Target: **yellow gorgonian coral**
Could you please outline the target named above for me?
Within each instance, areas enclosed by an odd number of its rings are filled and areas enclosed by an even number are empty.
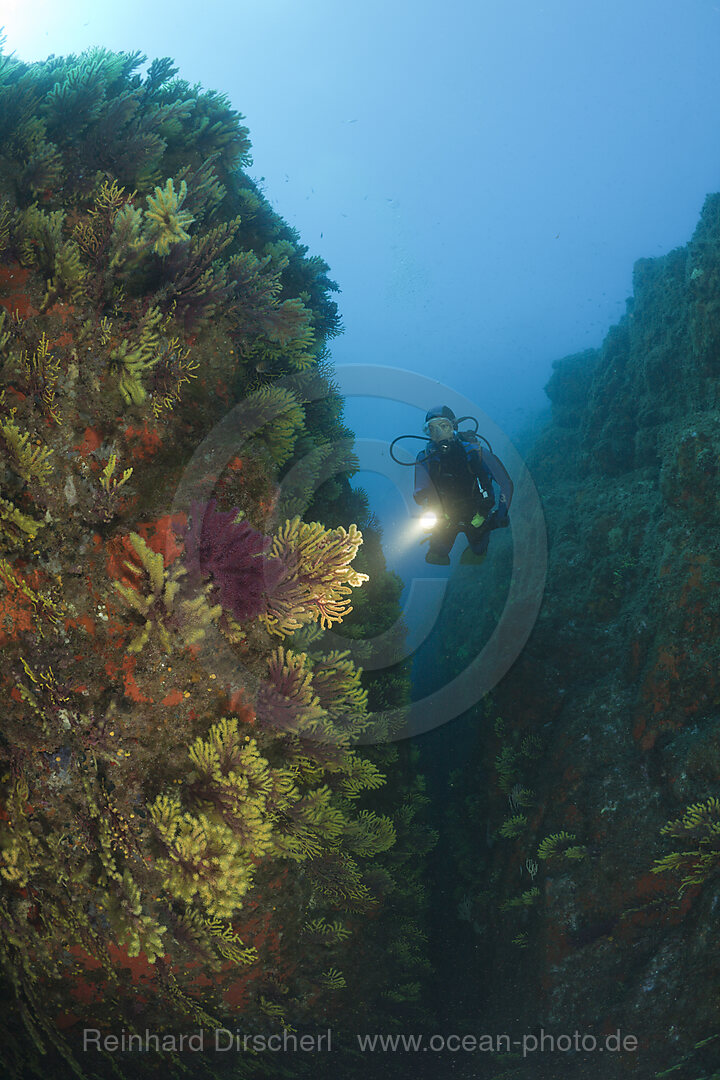
[[[661,830],[662,835],[669,836],[681,841],[681,850],[672,852],[655,861],[652,873],[675,872],[683,875],[678,891],[681,895],[687,887],[702,885],[711,874],[716,873],[720,863],[720,799],[711,796],[706,802],[688,805],[682,817],[667,823]]]
[[[243,411],[246,425],[266,446],[275,464],[279,466],[285,463],[292,455],[298,433],[304,428],[305,412],[296,395],[285,387],[265,386],[250,393],[243,403]]]
[[[60,377],[60,364],[51,351],[47,335],[43,332],[37,347],[32,354],[23,351],[15,363],[26,385],[27,390],[39,400],[43,413],[55,423],[60,423],[55,396],[56,385]]]
[[[242,842],[223,821],[203,813],[195,815],[185,812],[177,798],[159,795],[150,807],[150,816],[166,855],[157,860],[157,868],[164,874],[168,891],[178,899],[190,904],[196,897],[210,917],[226,918],[231,916],[241,904],[241,899],[252,884],[254,865]]]
[[[126,404],[140,405],[145,401],[147,394],[142,382],[142,374],[152,369],[161,357],[160,335],[163,317],[158,308],[150,307],[139,325],[139,332],[133,340],[123,339],[110,353],[110,367],[119,374],[118,388]]]
[[[185,599],[180,594],[182,579],[186,573],[185,568],[177,565],[166,571],[162,554],[154,552],[138,534],[131,533],[129,539],[142,565],[142,569],[129,562],[125,562],[125,570],[139,581],[137,589],[120,582],[112,582],[115,588],[134,612],[146,621],[128,645],[128,652],[141,652],[153,632],[160,647],[167,653],[178,647],[184,647],[197,643],[204,637],[207,626],[221,614],[220,605],[210,606],[207,599],[210,586]]]
[[[317,621],[326,628],[343,619],[352,609],[349,597],[352,588],[369,579],[367,575],[353,570],[350,565],[362,541],[362,534],[355,524],[330,530],[317,522],[307,523],[296,517],[286,522],[275,535],[269,555],[282,561],[284,569],[280,579],[274,584],[268,599],[267,611],[261,617],[270,631],[286,636],[309,622]]]
[[[0,423],[0,436],[10,457],[13,466],[17,473],[26,481],[37,480],[41,485],[46,483],[53,467],[50,460],[53,451],[39,444],[33,450],[30,444],[30,434],[20,430],[17,424],[12,419]]]
[[[24,514],[12,503],[0,497],[0,533],[4,534],[4,537],[14,542],[30,540],[34,540],[39,529],[45,527],[45,521],[35,520]]]
[[[148,208],[145,223],[147,238],[153,242],[153,251],[160,256],[166,256],[174,244],[191,238],[185,230],[194,220],[192,215],[181,209],[187,193],[187,186],[184,179],[181,183],[179,192],[175,192],[172,178],[168,178],[164,189],[156,185],[154,195],[147,197]]]

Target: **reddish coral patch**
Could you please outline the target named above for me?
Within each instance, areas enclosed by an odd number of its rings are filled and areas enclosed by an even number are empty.
[[[115,662],[111,660],[107,660],[105,664],[105,672],[110,678],[114,678],[117,674],[119,670],[119,665]]]
[[[137,527],[137,532],[147,543],[153,552],[162,554],[165,567],[171,564],[183,553],[184,547],[178,536],[187,528],[187,515],[183,513],[172,515],[167,515],[153,522],[142,524]]]
[[[0,266],[0,304],[9,312],[17,311],[23,319],[37,314],[24,290],[29,276],[29,270],[17,264],[12,264],[8,266]]]
[[[134,675],[134,671],[136,664],[136,657],[131,655],[126,655],[123,659],[122,663],[123,675],[123,683],[126,696],[138,703],[153,703],[154,699],[144,694],[138,685]]]
[[[100,432],[95,429],[88,427],[85,431],[82,443],[74,445],[74,449],[78,451],[83,457],[87,457],[91,453],[97,450],[100,446],[102,442],[102,436]]]
[[[81,626],[92,636],[94,636],[96,631],[96,626],[94,620],[88,615],[80,615],[76,621],[77,625]]]
[[[129,956],[127,950],[113,943],[108,943],[108,952],[116,967],[129,970],[134,981],[137,982],[154,979],[156,974],[156,966],[149,961],[146,954],[142,953],[134,957]]]
[[[168,706],[173,706],[181,704],[184,699],[183,693],[178,689],[174,689],[167,694],[165,698],[162,699],[161,704]]]
[[[228,702],[228,711],[234,715],[242,722],[251,724],[255,722],[255,713],[251,706],[245,702],[244,693],[242,689],[229,693]]]
[[[106,543],[107,572],[110,577],[132,587],[136,586],[141,577],[128,570],[125,564],[128,563],[142,570],[142,565],[133,547],[129,537],[113,537]]]
[[[248,998],[248,986],[240,981],[236,981],[230,985],[223,995],[226,1003],[230,1006],[242,1010],[247,1006]]]
[[[75,311],[74,305],[68,304],[58,301],[47,309],[47,314],[57,317],[63,322],[67,321]],[[72,335],[69,331],[65,331],[52,343],[57,346],[63,346],[69,344],[73,339]]]
[[[13,589],[13,592],[0,597],[0,646],[3,646],[19,634],[32,632],[34,626],[33,621],[30,601],[22,594]]]
[[[128,426],[125,431],[125,435],[132,452],[132,458],[141,461],[153,457],[161,447],[162,441],[157,430],[151,429],[146,421],[141,429]]]

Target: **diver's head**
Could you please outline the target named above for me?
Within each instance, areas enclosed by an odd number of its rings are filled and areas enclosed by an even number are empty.
[[[432,407],[426,414],[424,430],[434,444],[445,445],[454,437],[456,428],[455,415],[447,405]]]

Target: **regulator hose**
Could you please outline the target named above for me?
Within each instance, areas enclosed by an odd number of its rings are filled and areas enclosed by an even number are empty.
[[[404,439],[418,439],[427,442],[433,442],[429,437],[412,434],[404,434],[395,438],[390,445],[389,452],[391,457],[394,462],[400,465],[409,467],[415,465],[416,461],[406,462],[402,461],[395,457],[393,450],[396,443]]]
[[[416,461],[408,462],[402,461],[395,457],[393,450],[397,442],[407,438],[416,439],[427,442],[433,442],[429,437],[412,434],[404,434],[395,438],[390,445],[389,450],[390,455],[393,461],[398,464],[405,467],[410,467],[415,465]],[[494,453],[492,447],[488,440],[483,436],[478,434],[478,422],[476,418],[471,416],[462,416],[456,422],[456,428],[459,423],[469,420],[473,422],[475,426],[472,434],[475,435],[486,444],[490,453]]]

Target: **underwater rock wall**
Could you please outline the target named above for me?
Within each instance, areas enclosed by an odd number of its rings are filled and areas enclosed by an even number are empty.
[[[527,461],[545,510],[549,539],[549,573],[542,611],[525,651],[495,692],[477,711],[477,752],[449,821],[460,876],[458,915],[485,981],[491,971],[491,995],[478,982],[473,1004],[485,1031],[626,1032],[639,1040],[635,1053],[539,1055],[501,1075],[536,1077],[563,1075],[655,1078],[664,1068],[694,1080],[714,1074],[720,1060],[717,1012],[720,989],[720,954],[716,938],[720,875],[720,691],[718,684],[718,637],[720,630],[720,194],[706,200],[696,232],[687,246],[635,264],[633,297],[601,347],[558,361],[547,388],[554,418]]]
[[[81,1055],[81,1031],[170,1034],[225,1026],[253,1033],[309,1032],[344,1022],[402,1024],[423,1014],[423,859],[433,837],[421,821],[425,800],[411,761],[393,745],[385,714],[408,699],[407,671],[367,678],[343,649],[323,647],[324,632],[345,622],[350,639],[380,632],[397,619],[400,584],[387,570],[364,496],[349,487],[356,463],[326,347],[340,326],[327,267],[272,210],[247,173],[250,144],[242,119],[221,95],[188,86],[165,58],[138,75],[144,56],[97,51],[28,65],[0,54],[0,678],[4,707],[0,744],[0,990],[3,1076],[139,1075],[183,1068],[171,1041],[166,1055]],[[234,1074],[269,1076],[287,1067],[281,1056],[245,1055]],[[217,1055],[195,1054],[192,1075],[216,1075]],[[357,746],[371,723],[377,749]],[[292,1056],[296,1076],[310,1060]],[[351,610],[364,587],[372,599]]]

